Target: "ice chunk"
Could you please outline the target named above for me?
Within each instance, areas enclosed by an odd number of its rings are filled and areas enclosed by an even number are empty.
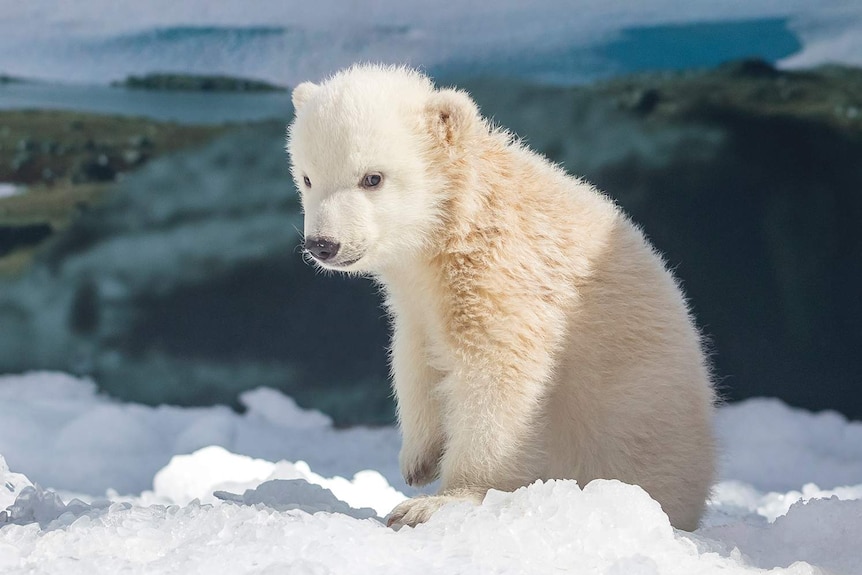
[[[83,515],[91,515],[100,513],[112,504],[105,500],[99,500],[92,503],[87,503],[77,499],[71,499],[67,505],[58,494],[50,490],[46,490],[37,485],[32,485],[23,488],[13,504],[7,508],[6,515],[0,524],[5,523],[20,525],[27,525],[35,522],[43,529],[49,529],[69,525]]]
[[[44,529],[49,523],[64,513],[66,509],[65,505],[56,493],[44,490],[38,486],[28,486],[21,490],[14,503],[7,508],[8,513],[7,522],[22,525],[36,522]]]
[[[3,456],[0,454],[0,523],[2,523],[4,510],[14,503],[19,494],[24,488],[32,486],[28,478],[21,474],[11,472]]]
[[[359,519],[373,518],[377,515],[374,510],[368,508],[354,509],[344,502],[335,497],[331,491],[302,479],[285,480],[279,479],[264,482],[254,489],[248,489],[241,495],[220,491],[213,493],[218,498],[230,502],[248,505],[262,504],[280,511],[299,510],[312,514],[317,512],[340,513]]]

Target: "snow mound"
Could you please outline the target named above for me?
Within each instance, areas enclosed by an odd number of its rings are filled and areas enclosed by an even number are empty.
[[[311,429],[332,427],[332,420],[327,415],[315,410],[306,410],[299,407],[293,399],[273,389],[267,388],[258,388],[240,394],[240,401],[248,410],[248,416],[280,427]]]
[[[737,481],[725,481],[714,486],[711,504],[716,511],[720,508],[722,514],[727,517],[743,517],[751,513],[755,513],[771,522],[788,513],[792,506],[800,502],[807,502],[813,500],[835,498],[841,500],[855,500],[862,499],[862,485],[837,487],[833,489],[823,490],[813,483],[809,483],[803,486],[801,491],[797,491],[760,493],[750,485]],[[710,526],[723,524],[721,515],[715,511],[705,522]]]
[[[276,463],[231,453],[221,447],[211,446],[187,455],[174,456],[168,465],[157,473],[154,479],[153,501],[161,501],[184,505],[196,499],[204,503],[214,503],[218,497],[214,492],[251,491],[265,483],[277,480],[299,480],[326,490],[346,505],[355,508],[372,508],[379,516],[384,516],[406,497],[389,485],[385,478],[376,471],[368,470],[359,472],[350,480],[339,476],[327,478],[313,472],[306,462],[280,461]]]
[[[97,386],[92,380],[85,378],[79,378],[60,372],[48,372],[36,371],[18,375],[5,375],[0,378],[0,401],[32,402],[44,405],[65,405],[72,401],[73,406],[80,403],[87,404],[97,392]]]
[[[790,490],[807,483],[815,483],[826,488],[859,483],[862,478],[862,422],[850,422],[841,414],[831,411],[813,413],[788,406],[775,398],[756,398],[722,407],[717,418],[719,439],[725,451],[720,476],[746,482],[759,489]]]
[[[699,535],[722,542],[726,548],[737,548],[752,565],[763,568],[791,566],[795,562],[803,561],[821,567],[829,573],[842,574],[862,573],[862,550],[859,546],[859,538],[862,531],[862,500],[843,501],[834,496],[828,499],[817,499],[793,504],[786,515],[777,518],[774,523],[766,525],[758,521],[747,521],[698,531]]]
[[[182,455],[174,456],[166,467],[156,473],[153,483],[155,495],[168,501],[184,505],[195,499],[208,503],[212,502],[212,492],[217,489],[229,489],[248,484],[258,485],[265,480],[274,472],[275,464],[268,461],[233,454],[220,447],[210,446],[199,450],[190,455]]]
[[[49,488],[102,497],[109,490],[125,494],[137,494],[152,487],[153,476],[176,455],[187,454],[209,446],[220,446],[229,451],[269,461],[305,461],[319,473],[329,476],[352,477],[357,481],[385,482],[412,493],[401,477],[397,460],[400,438],[394,428],[336,430],[326,415],[298,407],[292,399],[273,389],[258,389],[242,394],[241,400],[248,410],[241,415],[224,406],[185,408],[170,406],[151,407],[120,402],[98,393],[94,382],[60,373],[35,372],[22,375],[0,377],[0,451],[14,468]],[[301,479],[302,475],[267,477],[273,471],[249,471],[245,462],[209,463],[227,468],[235,464],[262,481],[268,478]],[[169,494],[182,504],[203,494],[189,485],[190,495]],[[219,481],[244,482],[246,478],[221,475]],[[373,468],[373,476],[362,473]]]

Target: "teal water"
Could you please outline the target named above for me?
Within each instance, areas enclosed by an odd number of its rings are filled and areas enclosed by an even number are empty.
[[[515,78],[562,85],[579,84],[640,72],[709,68],[732,60],[744,58],[757,58],[774,63],[801,50],[803,46],[796,34],[788,28],[788,18],[764,18],[760,19],[642,26],[623,29],[616,36],[601,44],[588,46],[574,45],[539,53],[525,52],[495,54],[493,58],[450,62],[438,67],[435,71],[458,78],[480,75]]]
[[[802,48],[802,44],[793,32],[789,30],[787,18],[768,18],[756,20],[694,23],[682,25],[669,25],[632,28],[623,30],[618,38],[595,51],[599,57],[613,63],[616,70],[631,73],[655,70],[673,70],[711,67],[735,59],[756,57],[773,63],[797,52]]]
[[[244,122],[268,119],[289,119],[293,112],[288,92],[260,93],[227,93],[181,92],[134,90],[100,85],[81,85],[38,83],[10,83],[0,85],[0,109],[55,109],[84,111],[96,113],[147,117],[158,120],[195,124],[217,124],[229,122]]]

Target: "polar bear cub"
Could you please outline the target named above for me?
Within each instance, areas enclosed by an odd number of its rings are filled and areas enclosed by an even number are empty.
[[[484,119],[466,92],[436,88],[426,76],[408,68],[357,64],[320,84],[302,83],[292,93],[296,114],[288,132],[288,149],[305,216],[305,249],[321,268],[372,277],[382,286],[392,323],[391,368],[403,443],[399,462],[407,483],[419,486],[440,478],[440,494],[407,500],[390,513],[389,524],[413,525],[426,521],[441,505],[454,500],[481,501],[488,489],[513,490],[538,479],[571,478],[583,485],[595,478],[612,478],[639,485],[659,502],[675,527],[691,530],[698,526],[715,472],[712,421],[715,400],[707,359],[679,285],[643,234],[613,202],[589,184],[566,173]]]

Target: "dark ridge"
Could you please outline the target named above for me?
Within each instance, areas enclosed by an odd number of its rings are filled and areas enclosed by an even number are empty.
[[[111,86],[134,89],[180,91],[227,92],[270,92],[285,91],[285,88],[266,82],[252,79],[215,75],[198,75],[186,74],[155,73],[142,76],[129,76],[125,80],[112,82]]]
[[[723,71],[732,76],[758,78],[756,77],[767,78],[773,78],[778,76],[782,73],[778,70],[769,62],[759,58],[750,58],[741,60],[730,62],[721,66],[719,70]]]
[[[52,227],[46,223],[39,223],[16,226],[0,226],[0,256],[3,256],[19,248],[37,245],[53,233]]]

